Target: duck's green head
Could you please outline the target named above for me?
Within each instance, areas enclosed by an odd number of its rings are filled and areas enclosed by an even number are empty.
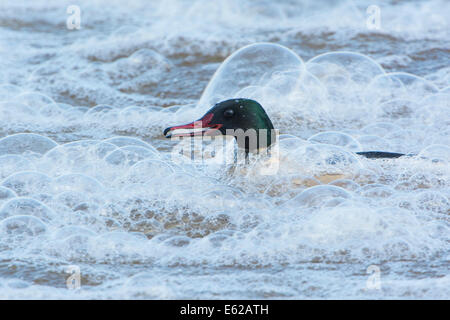
[[[270,146],[275,140],[274,128],[270,119],[261,105],[256,101],[249,99],[244,99],[232,99],[220,102],[213,106],[203,117],[198,120],[188,124],[170,127],[164,130],[164,135],[168,138],[172,137],[187,136],[210,135],[221,134],[235,137],[239,147],[248,151]]]

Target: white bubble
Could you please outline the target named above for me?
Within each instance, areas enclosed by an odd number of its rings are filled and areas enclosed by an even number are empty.
[[[349,191],[355,191],[359,189],[360,187],[361,186],[352,180],[348,179],[337,179],[339,180],[335,180],[329,183],[330,185],[334,185],[342,188]]]
[[[394,100],[390,100],[385,102],[378,106],[379,112],[379,116],[383,118],[390,119],[395,119],[411,117],[416,110],[421,106],[416,102],[410,100],[402,99],[396,99]]]
[[[40,107],[39,112],[39,114],[45,117],[52,118],[61,117],[67,109],[62,107],[61,106],[60,104],[52,103],[51,103],[44,106]]]
[[[0,87],[0,101],[5,101],[10,100],[14,97],[18,95],[22,92],[22,89],[18,86],[11,84],[7,84],[9,83],[5,84],[1,84]]]
[[[365,127],[361,130],[364,134],[371,135],[375,135],[381,137],[382,137],[391,132],[397,131],[402,129],[400,127],[394,124],[387,122],[379,122],[377,123],[371,124]]]
[[[120,136],[116,136],[118,137],[114,137],[104,140],[104,141],[115,145],[119,147],[130,146],[137,146],[146,148],[155,152],[156,152],[156,149],[149,144],[143,141],[136,138],[130,137]]]
[[[350,79],[359,85],[367,85],[374,77],[385,73],[382,67],[375,61],[367,56],[353,52],[343,52],[328,52],[317,56],[309,60],[306,65],[308,70],[322,81],[326,82],[326,78],[344,74],[348,75]]]
[[[27,133],[20,133],[18,134],[10,135],[4,138],[0,139],[0,154],[22,154],[26,152],[32,152],[36,153],[43,154],[55,147],[57,143],[47,137],[42,136],[37,134]]]
[[[105,121],[107,122],[112,121],[116,121],[118,117],[119,110],[118,110],[111,106],[102,104],[103,105],[98,105],[89,109],[85,114],[84,112],[84,119],[87,121]]]
[[[0,156],[0,179],[5,178],[15,173],[22,171],[34,171],[35,167],[30,160],[18,155],[10,155],[9,154]]]
[[[389,150],[391,149],[389,141],[379,136],[375,135],[362,135],[357,139],[361,146],[362,150],[370,151]]]
[[[327,183],[333,180],[351,177],[363,166],[355,154],[340,147],[326,144],[308,144],[292,150],[287,154],[280,153],[280,161],[278,174],[287,174],[300,173],[314,177],[325,183]]]
[[[415,75],[401,72],[394,73],[391,73],[380,75],[373,79],[366,89],[364,98],[366,103],[373,106],[377,105],[390,100],[399,99],[408,99],[413,100],[420,99],[424,97],[438,92],[439,91],[433,83]]]
[[[17,197],[17,194],[12,190],[8,188],[0,186],[0,202],[1,204],[3,200],[4,201],[13,198]]]
[[[308,141],[302,139],[298,137],[289,135],[290,136],[283,135],[283,137],[282,138],[280,134],[280,138],[278,142],[280,149],[286,152],[289,152],[290,150],[294,150],[298,148],[303,146],[308,145]]]
[[[159,153],[147,148],[136,146],[126,146],[118,149],[110,153],[105,159],[109,163],[114,165],[131,166],[140,161],[146,158],[159,158]]]
[[[317,185],[319,186],[314,186],[307,189],[302,192],[297,196],[285,204],[287,206],[314,207],[331,206],[335,206],[340,203],[341,203],[343,199],[348,199],[352,198],[351,193],[342,188],[336,186],[330,185]]]
[[[419,102],[421,106],[416,112],[416,117],[421,120],[424,125],[435,128],[439,130],[446,130],[449,126],[449,122],[448,111],[450,107],[450,94],[442,93],[437,93],[424,98]]]
[[[336,145],[352,151],[361,151],[361,147],[357,140],[351,136],[347,134],[340,132],[329,131],[327,132],[322,132],[314,135],[309,138],[308,137],[308,141],[315,143],[320,143],[325,144]]]
[[[33,216],[41,219],[46,222],[50,221],[55,217],[55,213],[48,207],[44,204],[34,199],[22,197],[18,198],[14,198],[3,205],[0,210],[0,218],[3,219],[12,216]]]
[[[48,176],[40,172],[28,171],[23,172],[19,172],[11,175],[4,180],[3,179],[2,185],[13,190],[20,196],[30,196],[48,193],[51,192],[51,178]]]
[[[372,198],[386,198],[391,197],[394,193],[395,195],[395,190],[388,186],[387,186],[380,184],[370,184],[363,186],[360,190],[361,195],[365,197]]]
[[[58,203],[62,204],[74,210],[78,207],[78,208],[83,204],[87,203],[90,201],[90,197],[87,193],[83,192],[71,191],[66,191],[58,194],[54,197],[55,202]]]
[[[258,43],[244,47],[237,51],[225,60],[216,72],[206,88],[199,101],[200,111],[204,111],[216,103],[234,96],[241,90],[246,87],[253,86],[268,86],[277,92],[280,88],[287,93],[294,89],[304,69],[304,63],[296,54],[287,48],[276,44],[266,43]],[[270,105],[265,101],[258,101],[264,106]],[[273,88],[270,85],[271,80],[277,83],[272,82]]]
[[[34,110],[39,110],[40,108],[49,104],[56,104],[56,102],[51,98],[41,93],[37,92],[25,92],[15,97],[15,101],[22,103],[29,106]]]
[[[431,145],[423,149],[418,155],[418,157],[431,160],[433,162],[439,162],[446,163],[450,162],[450,147],[445,145],[434,144],[436,145]]]
[[[3,102],[0,102],[0,111],[2,115],[2,119],[4,122],[4,126],[7,126],[25,119],[30,120],[35,119],[39,109],[35,109],[25,104],[19,102],[13,101],[7,101]]]
[[[65,226],[57,230],[57,232],[53,235],[52,236],[56,239],[62,240],[75,235],[79,235],[91,237],[96,235],[97,234],[93,231],[87,228],[78,226]]]
[[[45,171],[57,176],[69,173],[78,173],[85,174],[87,173],[97,178],[97,174],[100,174],[101,170],[105,169],[103,160],[106,155],[118,148],[118,147],[110,143],[96,140],[81,140],[61,145],[48,152],[44,155],[40,164],[40,168]]]
[[[291,175],[281,176],[272,183],[266,188],[265,193],[266,194],[272,197],[276,197],[276,201],[277,203],[283,200],[287,200],[292,198],[297,195],[306,188],[321,184],[321,182],[316,178],[300,174],[293,174]]]
[[[449,215],[450,213],[450,203],[449,198],[439,192],[433,191],[423,191],[414,197],[415,203],[418,208],[422,210]]]
[[[101,193],[105,192],[105,188],[100,182],[93,178],[83,174],[67,174],[54,179],[52,183],[53,188],[53,192],[57,193],[69,191],[74,191],[84,193],[92,194]]]
[[[46,224],[36,217],[28,215],[17,215],[2,220],[0,223],[0,236],[14,236],[21,235],[34,236],[39,235],[47,231],[47,227]]]
[[[127,183],[145,183],[156,180],[157,181],[166,178],[172,174],[174,170],[171,166],[166,163],[162,161],[158,160],[149,159],[138,162],[129,169],[125,176],[127,180]]]
[[[164,245],[171,247],[184,247],[189,246],[190,242],[191,242],[191,238],[184,236],[173,236],[163,241]]]

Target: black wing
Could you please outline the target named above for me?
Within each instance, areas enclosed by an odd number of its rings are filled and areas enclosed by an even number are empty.
[[[366,151],[362,152],[356,152],[356,154],[361,155],[367,158],[373,159],[390,158],[398,158],[402,156],[406,156],[404,155],[406,154],[389,152],[375,151]]]

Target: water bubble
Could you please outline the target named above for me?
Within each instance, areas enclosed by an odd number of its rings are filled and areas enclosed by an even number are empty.
[[[143,272],[135,275],[129,278],[124,285],[122,290],[128,293],[126,297],[130,296],[138,298],[153,299],[173,299],[177,296],[173,288],[172,289],[170,284],[162,282],[162,278],[152,273],[147,272]]]
[[[104,140],[104,141],[115,145],[119,147],[130,146],[136,146],[146,148],[155,152],[157,152],[155,148],[149,144],[143,141],[136,138],[120,136],[116,136],[118,137],[114,137]]]
[[[431,160],[434,163],[446,163],[450,162],[450,147],[449,147],[445,145],[434,144],[436,145],[431,145],[425,148],[419,153],[418,157]]]
[[[411,117],[414,112],[419,108],[419,104],[413,101],[404,99],[396,99],[394,100],[390,100],[385,102],[378,106],[379,112],[380,112],[379,116],[383,118],[390,119],[397,119],[402,118]]]
[[[448,115],[448,111],[450,107],[450,94],[438,93],[439,94],[434,94],[424,98],[419,103],[422,107],[416,111],[415,116],[423,122],[426,126],[433,127],[437,129],[443,130],[448,128],[450,123]]]
[[[41,219],[44,221],[48,221],[52,220],[55,214],[51,209],[44,204],[34,199],[22,197],[18,198],[14,198],[4,204],[0,210],[0,218],[3,219],[12,216],[33,216]]]
[[[151,117],[150,115],[152,110],[147,109],[143,107],[133,106],[129,106],[120,111],[119,116],[121,120],[127,123],[127,125],[130,125],[130,122],[135,123],[140,123],[145,124],[145,122]]]
[[[275,88],[263,86],[250,85],[252,86],[249,86],[245,87],[236,93],[235,94],[236,97],[238,97],[250,99],[258,101],[270,101],[275,97],[276,97],[280,96],[280,92],[278,92]]]
[[[377,135],[361,135],[361,136],[357,138],[358,142],[360,143],[362,151],[363,150],[370,150],[368,151],[374,150],[372,151],[379,150],[391,150],[389,141]]]
[[[67,109],[63,108],[60,104],[52,103],[41,107],[39,110],[39,114],[45,117],[52,118],[54,118],[62,116]]]
[[[360,187],[361,186],[352,180],[348,179],[337,179],[339,180],[335,180],[329,183],[330,185],[334,185],[342,188],[349,191],[355,191],[359,189]]]
[[[367,56],[353,52],[343,52],[330,52],[319,55],[309,60],[306,64],[308,71],[313,74],[322,81],[326,82],[326,79],[338,75],[347,74],[354,83],[366,85],[376,76],[384,74],[383,68],[376,62]]]
[[[284,91],[294,90],[299,78],[304,69],[303,61],[292,51],[280,45],[268,43],[258,43],[244,47],[237,51],[225,60],[216,72],[201,97],[199,103],[201,111],[205,111],[216,103],[234,96],[241,90],[246,87],[253,86],[265,86],[276,77],[280,80],[280,76],[289,83],[281,84],[281,81],[277,81],[275,93],[279,88],[279,83]],[[260,101],[264,106],[268,106],[270,102]],[[287,73],[288,78],[283,77],[283,72]],[[271,101],[275,98],[279,98],[277,94],[277,97],[272,97]]]
[[[308,141],[302,139],[298,137],[289,135],[290,136],[284,135],[281,139],[281,135],[278,143],[280,150],[283,150],[283,152],[288,152],[292,150],[295,150],[303,146],[308,145]]]
[[[445,186],[445,180],[438,176],[430,172],[417,172],[408,179],[407,184],[410,190],[422,189]]]
[[[14,97],[18,95],[22,92],[22,89],[18,86],[11,84],[5,83],[7,84],[1,84],[0,87],[0,101],[5,101],[10,100]]]
[[[395,131],[400,130],[402,129],[398,126],[388,122],[380,122],[372,124],[371,124],[365,127],[361,130],[364,134],[371,135],[376,135],[382,137],[389,133]]]
[[[297,196],[291,200],[284,205],[290,206],[311,207],[334,206],[342,202],[343,199],[348,199],[352,198],[351,193],[342,188],[336,186],[330,185],[317,185],[319,186],[314,186],[307,189],[302,192]]]
[[[297,136],[290,134],[280,134],[278,137],[279,140],[287,139],[292,138],[298,138]]]
[[[2,186],[4,186],[15,191],[19,196],[30,196],[42,194],[51,192],[51,178],[43,173],[31,171],[26,171],[24,172],[20,172],[13,174],[5,179],[2,183]]]
[[[390,100],[401,99],[417,100],[421,98],[438,92],[439,91],[435,85],[429,81],[425,80],[425,79],[411,74],[399,72],[376,76],[366,89],[364,98],[367,104],[374,106]]]
[[[34,171],[35,167],[30,160],[18,155],[10,155],[9,154],[0,156],[0,179],[5,178],[15,173],[22,171]]]
[[[126,175],[127,183],[146,183],[151,181],[163,179],[171,175],[175,171],[171,166],[164,162],[159,160],[148,159],[138,162],[130,168]]]
[[[184,236],[173,236],[168,239],[164,241],[164,245],[172,247],[184,247],[188,246],[191,242],[191,238]]]
[[[61,70],[61,65],[57,64],[52,61],[47,61],[49,62],[42,63],[36,68],[32,71],[30,75],[27,79],[28,82],[35,83],[43,82],[44,79],[53,78],[65,73],[64,70]]]
[[[52,235],[55,239],[57,239],[61,240],[76,235],[81,235],[91,237],[96,235],[97,234],[93,231],[87,228],[78,226],[65,226],[59,229],[58,229],[56,233]]]
[[[12,190],[8,188],[0,186],[0,202],[1,204],[3,200],[4,201],[13,198],[17,197],[17,194]]]
[[[130,25],[126,25],[118,28],[113,31],[112,35],[117,36],[126,37],[133,33],[137,32],[139,30],[136,26]]]
[[[27,133],[20,133],[18,134],[10,135],[4,138],[0,139],[0,154],[22,154],[26,152],[32,152],[40,154],[43,154],[55,147],[57,143],[50,139],[46,137],[37,134]]]
[[[47,231],[47,227],[46,224],[36,217],[28,215],[16,215],[11,217],[4,219],[0,221],[0,236],[14,236],[21,235],[34,236],[39,235]]]
[[[24,119],[30,119],[28,120],[35,119],[38,111],[29,106],[19,102],[13,101],[6,101],[4,102],[0,102],[0,111],[2,115],[2,120],[4,121],[4,125],[6,126]]]
[[[351,136],[347,134],[340,132],[329,131],[327,132],[322,132],[314,135],[309,138],[308,137],[308,141],[315,143],[328,144],[332,145],[336,145],[352,151],[360,151],[361,147],[357,140],[356,140]]]
[[[322,184],[319,180],[313,177],[310,177],[299,174],[292,174],[294,175],[281,176],[275,181],[267,187],[264,193],[272,197],[276,197],[276,201],[291,199],[302,191],[306,188]]]
[[[104,159],[109,163],[114,165],[131,166],[140,161],[146,158],[151,157],[158,157],[158,153],[146,148],[137,146],[126,146],[112,152]]]
[[[297,149],[292,150],[287,154],[280,153],[279,169],[278,174],[296,174],[300,173],[314,177],[324,183],[328,183],[334,180],[351,177],[363,167],[356,155],[340,147],[331,145],[321,144],[302,145]]]
[[[83,192],[70,191],[66,191],[60,193],[56,195],[54,199],[56,203],[59,203],[64,205],[74,210],[77,208],[80,208],[81,205],[85,203],[89,203],[90,199],[90,198],[87,194]]]
[[[390,150],[400,152],[407,153],[411,153],[411,152],[415,153],[420,150],[420,145],[426,145],[427,136],[425,132],[423,132],[416,130],[402,129],[389,133],[384,137],[390,142],[391,148]]]
[[[114,231],[102,234],[92,239],[89,248],[90,254],[99,259],[106,260],[115,259],[119,261],[132,261],[141,260],[141,253],[145,251],[145,246],[147,245],[148,241],[147,237],[141,233],[133,232]]]
[[[104,105],[102,104],[89,109],[84,115],[84,119],[87,121],[101,121],[103,122],[116,121],[118,117],[118,115],[120,111],[113,107],[108,105]]]
[[[143,93],[142,91],[151,86],[155,86],[172,67],[172,63],[162,55],[155,51],[147,48],[141,48],[128,57],[119,59],[109,66],[108,67],[107,72],[111,80],[113,85],[117,85],[120,91],[130,93],[136,92]]]
[[[308,71],[320,81],[326,90],[326,94],[327,100],[331,102],[334,108],[332,114],[321,114],[318,119],[324,118],[324,115],[328,118],[331,116],[335,118],[339,116],[339,120],[344,119],[349,119],[368,118],[370,110],[365,106],[362,98],[364,90],[374,77],[385,74],[383,68],[376,62],[372,59],[359,53],[347,52],[329,52],[315,57],[308,61],[306,65]],[[319,103],[324,112],[329,112],[329,105],[326,100]],[[311,101],[315,106],[312,110],[316,110],[316,101]]]
[[[94,178],[83,174],[69,174],[61,176],[53,180],[52,184],[53,186],[53,192],[57,193],[69,191],[74,191],[84,193],[94,194],[99,193],[103,193],[105,190],[102,184]]]
[[[209,191],[204,193],[200,196],[198,200],[201,205],[207,208],[214,208],[214,210],[231,210],[239,208],[241,198],[238,197],[234,194],[234,190],[231,188],[225,188],[217,189]]]
[[[87,107],[71,107],[63,112],[64,117],[69,121],[77,121],[84,118],[84,114],[90,109]]]
[[[361,188],[360,191],[362,196],[370,198],[386,198],[391,197],[394,193],[395,195],[395,190],[387,186],[379,184],[368,184]]]
[[[57,176],[69,173],[79,173],[84,174],[89,173],[90,176],[97,177],[105,168],[103,158],[108,154],[118,148],[111,143],[95,140],[81,140],[75,142],[67,143],[59,146],[48,152],[44,155],[40,164],[40,168],[45,171]]]
[[[149,68],[153,68],[157,66],[160,67],[164,67],[166,71],[170,69],[171,66],[169,61],[160,54],[153,50],[147,49],[146,47],[135,52],[131,55],[129,59],[131,64],[138,65],[141,69],[143,65]]]
[[[25,92],[15,97],[15,101],[22,103],[31,107],[35,110],[39,110],[40,108],[50,104],[54,104],[57,105],[55,101],[49,97],[41,93],[37,92]]]
[[[12,279],[7,282],[7,287],[14,289],[23,289],[28,288],[32,285],[31,284],[25,281],[18,279]]]
[[[450,215],[450,203],[449,198],[439,192],[433,191],[424,191],[415,196],[415,203],[417,207],[422,210],[429,211],[446,215]]]

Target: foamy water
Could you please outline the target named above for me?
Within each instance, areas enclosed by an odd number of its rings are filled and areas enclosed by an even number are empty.
[[[181,1],[164,1],[79,1],[81,29],[69,30],[66,25],[68,1],[2,1],[0,13],[0,298],[55,298],[234,299],[270,298],[281,299],[320,298],[450,298],[450,219],[450,98],[449,1],[377,2],[380,9],[380,29],[370,30],[367,25],[369,1]],[[241,97],[259,100],[281,134],[276,174],[264,172],[271,159],[254,157],[244,166],[223,161],[233,157],[234,147],[223,150],[214,146],[221,141],[204,141],[194,160],[171,152],[178,142],[163,138],[163,128],[196,120],[217,101]],[[411,155],[400,159],[372,160],[359,157],[354,152],[373,150],[400,152]],[[67,287],[68,270],[80,270],[81,287],[73,291]]]

